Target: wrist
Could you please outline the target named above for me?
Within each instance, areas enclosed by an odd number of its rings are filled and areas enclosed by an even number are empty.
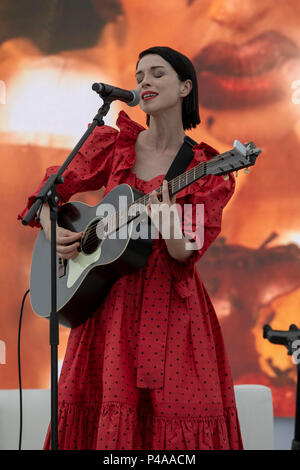
[[[50,209],[48,204],[44,204],[43,206],[39,217],[40,223],[43,229],[45,230],[50,227]]]

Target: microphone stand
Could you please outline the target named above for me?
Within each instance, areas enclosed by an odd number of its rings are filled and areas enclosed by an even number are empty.
[[[299,344],[300,336],[300,331],[295,324],[291,324],[288,331],[284,331],[274,330],[268,325],[264,325],[263,330],[263,338],[268,339],[272,343],[276,344],[280,344],[286,346],[288,351],[288,355],[294,354],[298,349],[294,343]],[[297,379],[296,402],[295,423],[294,434],[294,438],[292,442],[291,450],[300,450],[300,359],[297,364]]]
[[[95,127],[104,125],[103,117],[109,112],[111,102],[116,98],[104,97],[103,104],[99,109],[92,123],[72,151],[66,160],[55,175],[51,175],[38,194],[35,201],[22,221],[23,225],[28,225],[37,213],[36,221],[39,221],[39,217],[43,204],[47,202],[50,207],[51,233],[51,297],[50,330],[51,366],[51,450],[58,450],[58,355],[59,333],[59,327],[57,313],[57,265],[56,242],[56,232],[57,216],[60,197],[56,188],[60,184],[64,181],[62,175],[89,136],[93,131]]]

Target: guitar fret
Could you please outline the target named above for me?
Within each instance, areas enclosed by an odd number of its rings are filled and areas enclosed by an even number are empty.
[[[238,161],[239,163],[238,169],[243,168],[250,165],[245,165],[245,161],[241,159],[241,151],[236,155],[234,150],[231,150],[215,156],[212,160],[203,162],[195,166],[191,169],[179,175],[168,183],[168,188],[171,195],[175,194],[200,178],[208,174],[223,174],[228,168],[228,172],[233,171],[237,166],[228,161],[232,157],[239,157]],[[150,193],[141,197],[126,207],[124,211],[128,211],[130,207],[135,204],[141,204],[145,206],[149,203]],[[97,222],[100,225],[105,225],[113,219],[109,216]],[[162,194],[162,189],[160,186],[156,191],[160,194]],[[119,226],[119,219],[117,219],[117,229]],[[220,162],[224,162],[224,165],[220,166]],[[116,211],[116,216],[118,215],[119,211]],[[125,213],[128,219],[128,212]],[[134,217],[136,216],[131,216],[131,221]],[[122,209],[121,216],[124,214]],[[262,151],[258,149],[259,153]]]

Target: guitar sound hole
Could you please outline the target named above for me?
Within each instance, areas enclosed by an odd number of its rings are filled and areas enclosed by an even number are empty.
[[[94,220],[86,229],[82,237],[81,242],[81,249],[83,253],[87,255],[91,254],[96,251],[99,246],[101,242],[97,235],[97,225]]]

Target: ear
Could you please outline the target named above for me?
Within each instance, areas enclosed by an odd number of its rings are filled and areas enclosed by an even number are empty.
[[[192,81],[189,79],[181,83],[180,88],[180,97],[184,98],[185,97],[191,92],[192,88]]]

